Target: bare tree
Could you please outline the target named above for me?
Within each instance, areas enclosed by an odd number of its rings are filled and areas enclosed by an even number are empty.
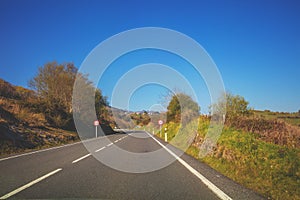
[[[102,96],[101,90],[95,88],[91,82],[88,79],[87,75],[79,74],[77,68],[71,63],[59,64],[55,62],[50,62],[39,68],[37,74],[34,78],[29,81],[29,86],[35,90],[37,94],[39,100],[43,106],[43,111],[45,114],[47,120],[52,124],[59,127],[73,126],[73,112],[77,112],[83,109],[75,106],[73,111],[72,102],[73,93],[73,89],[74,83],[76,78],[81,80],[78,81],[80,84],[82,94],[81,94],[79,99],[73,99],[73,105],[83,105],[81,104],[76,104],[77,101],[86,101],[92,104],[94,104],[97,112],[97,116],[100,120],[104,121],[108,114],[106,109],[107,103],[106,98]],[[85,94],[91,94],[95,92],[95,96],[89,96]]]

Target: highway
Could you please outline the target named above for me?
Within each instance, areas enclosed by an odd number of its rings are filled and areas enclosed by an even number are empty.
[[[131,131],[125,134],[116,134],[83,141],[91,147],[92,151],[88,152],[82,142],[72,144],[59,147],[0,159],[0,199],[12,198],[21,199],[89,199],[199,199],[263,199],[262,197],[238,184],[214,170],[205,164],[185,154],[178,158],[175,148],[168,148],[164,146],[167,144],[144,131]],[[116,146],[127,151],[138,153],[152,152],[160,149],[164,157],[174,158],[174,162],[163,168],[151,172],[141,173],[130,173],[114,169],[96,159],[98,155],[104,157],[114,156],[115,151],[113,150]],[[128,162],[122,162],[125,170],[131,167],[145,166],[149,164],[146,163],[132,163],[129,158]]]

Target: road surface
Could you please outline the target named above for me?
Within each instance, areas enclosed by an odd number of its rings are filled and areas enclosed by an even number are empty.
[[[185,154],[178,158],[172,149],[161,147],[167,145],[162,141],[153,137],[149,133],[141,131],[133,131],[125,134],[117,134],[85,141],[93,149],[90,153],[81,142],[56,148],[0,159],[0,198],[39,199],[59,199],[63,198],[82,199],[92,198],[93,199],[262,199],[262,197],[236,183],[212,169],[208,166]],[[113,147],[117,147],[131,152],[138,153],[152,152],[159,149],[175,160],[171,164],[161,169],[155,171],[144,173],[129,173],[116,170],[109,167],[96,159],[97,155],[108,156],[114,156]],[[124,162],[124,166],[130,167],[131,162]],[[140,164],[134,163],[135,167]]]

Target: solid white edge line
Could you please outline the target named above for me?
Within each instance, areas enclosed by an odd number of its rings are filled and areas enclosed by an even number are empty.
[[[96,152],[98,152],[106,148],[105,146],[95,151]]]
[[[113,145],[113,143],[109,143],[111,144],[105,145],[108,147],[112,145]]]
[[[230,197],[220,189],[211,182],[205,177],[196,170],[193,168],[191,166],[178,156],[165,146],[150,134],[147,131],[146,133],[150,136],[151,136],[153,140],[154,140],[161,146],[169,153],[174,157],[185,167],[192,173],[197,177],[212,191],[221,199],[224,200],[232,200],[232,198]]]
[[[60,146],[54,147],[49,148],[35,151],[21,154],[8,157],[0,159],[0,161],[2,161],[15,158],[24,156],[33,154],[42,152],[50,150],[58,149],[61,148],[75,145],[79,143],[81,143],[81,141],[74,143]]]
[[[6,160],[20,157],[29,155],[37,153],[44,152],[49,150],[53,150],[65,147],[72,146],[77,144],[86,142],[90,142],[94,140],[99,139],[103,137],[106,137],[104,136],[101,137],[88,139],[86,140],[80,141],[73,143],[68,144],[60,146],[53,147],[40,150],[30,152],[16,155],[3,158],[0,159],[0,161],[2,161]]]
[[[62,168],[58,168],[60,169],[57,169],[39,178],[24,185],[18,188],[7,194],[3,195],[0,199],[6,199],[20,192],[25,189],[30,187],[35,184],[52,175],[53,175],[58,172],[62,170]]]
[[[92,154],[90,153],[77,159],[73,161],[72,162],[72,163],[76,163],[82,160],[83,159],[84,159],[90,156]]]

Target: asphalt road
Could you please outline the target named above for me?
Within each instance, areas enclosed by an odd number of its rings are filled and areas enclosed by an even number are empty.
[[[125,134],[117,134],[86,141],[87,149],[81,142],[73,144],[18,156],[0,159],[0,198],[39,199],[59,199],[63,198],[70,199],[180,199],[263,199],[260,196],[236,183],[212,169],[208,166],[185,154],[180,157],[176,157],[180,151],[171,147],[166,148],[164,142],[152,137],[149,133],[138,131]],[[159,152],[159,158],[149,158],[133,159],[129,156],[124,155],[117,149],[122,149],[139,158],[139,155],[152,152]],[[160,169],[153,171],[141,173],[137,173],[138,171],[148,170],[156,166],[157,159],[173,161],[168,165]],[[115,164],[122,167],[122,171],[114,169],[108,166]],[[132,169],[136,170],[135,173],[128,173]],[[100,162],[103,158],[106,162]]]

